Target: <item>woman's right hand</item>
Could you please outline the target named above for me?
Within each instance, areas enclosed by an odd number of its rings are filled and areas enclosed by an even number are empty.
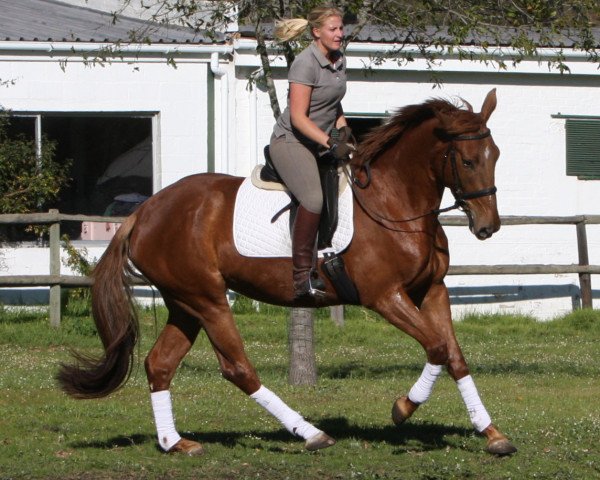
[[[340,140],[339,138],[337,139],[330,137],[327,142],[328,147],[331,154],[338,160],[345,161],[350,159],[352,153],[353,153],[357,150],[353,145]]]

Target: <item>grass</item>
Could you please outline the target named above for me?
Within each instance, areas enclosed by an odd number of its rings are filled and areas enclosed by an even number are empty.
[[[249,354],[265,384],[339,442],[334,447],[315,453],[304,452],[302,441],[295,439],[251,400],[222,378],[207,339],[202,335],[181,366],[171,388],[179,432],[204,444],[206,455],[195,458],[162,454],[157,446],[143,367],[139,361],[127,386],[104,400],[76,401],[59,392],[53,379],[60,361],[68,361],[70,348],[98,353],[100,344],[89,317],[65,317],[59,330],[50,328],[46,314],[0,311],[0,479],[34,478],[149,479],[191,478],[200,479],[519,479],[523,478],[580,479],[600,478],[600,408],[600,311],[581,311],[543,324],[527,317],[499,316],[469,316],[456,323],[456,332],[482,397],[494,421],[520,450],[513,457],[497,458],[484,452],[484,440],[474,433],[455,385],[446,374],[440,379],[431,398],[408,423],[397,429],[389,420],[393,401],[408,390],[420,373],[426,357],[418,344],[374,315],[361,309],[349,309],[344,328],[335,327],[324,310],[316,319],[318,385],[309,389],[287,386],[287,311],[264,306],[258,314],[248,307],[238,306],[236,316]],[[157,323],[151,311],[142,311],[142,340],[139,356],[142,360],[165,320],[166,313],[159,308]]]

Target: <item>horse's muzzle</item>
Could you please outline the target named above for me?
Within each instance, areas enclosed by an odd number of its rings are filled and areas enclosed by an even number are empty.
[[[470,205],[464,205],[463,210],[466,214],[469,220],[469,230],[480,240],[485,240],[489,238],[500,229],[500,220],[494,201],[492,206],[488,205],[488,208],[480,209]]]

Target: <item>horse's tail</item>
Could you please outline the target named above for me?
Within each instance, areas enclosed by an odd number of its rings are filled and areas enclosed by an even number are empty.
[[[71,396],[83,399],[104,397],[121,387],[129,378],[133,363],[134,349],[139,333],[139,324],[132,300],[132,293],[127,277],[132,274],[132,268],[128,262],[129,237],[136,221],[136,214],[132,213],[122,224],[92,273],[94,282],[91,288],[93,318],[104,347],[104,354],[99,358],[79,353],[74,353],[76,363],[71,365],[61,364],[57,379],[62,389]]]

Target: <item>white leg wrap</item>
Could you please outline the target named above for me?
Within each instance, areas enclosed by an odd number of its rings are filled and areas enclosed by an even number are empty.
[[[151,401],[157,432],[159,444],[163,450],[167,451],[181,439],[175,428],[170,393],[167,389],[163,391],[155,392],[151,392]]]
[[[428,400],[432,392],[434,385],[442,371],[442,365],[433,365],[429,363],[426,363],[421,375],[408,394],[408,399],[417,404],[422,404]]]
[[[250,395],[256,402],[264,408],[282,423],[288,431],[295,435],[308,439],[322,432],[304,419],[300,414],[289,407],[274,393],[264,386],[261,386],[258,391]]]
[[[472,377],[469,375],[458,380],[457,385],[467,409],[469,416],[474,427],[478,432],[482,432],[484,430],[492,423],[491,419],[480,398]]]

